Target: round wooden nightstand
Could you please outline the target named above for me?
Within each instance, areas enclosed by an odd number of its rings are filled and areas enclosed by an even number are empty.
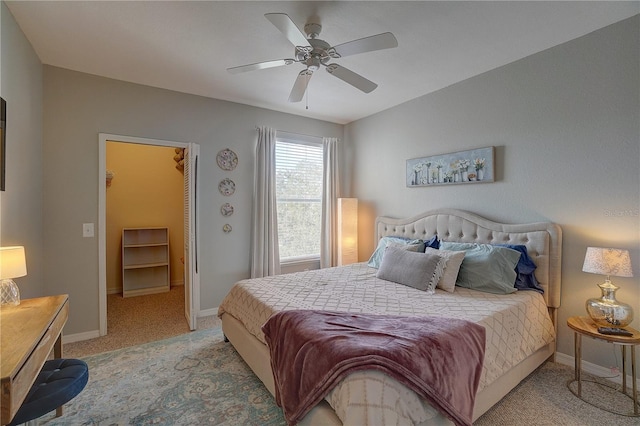
[[[635,417],[640,417],[640,405],[638,401],[638,394],[636,374],[635,351],[635,347],[640,344],[640,332],[630,327],[624,327],[624,329],[633,333],[633,336],[611,335],[602,334],[598,332],[598,327],[590,317],[570,317],[567,321],[567,326],[574,331],[575,363],[575,378],[567,383],[569,390],[582,400],[603,410],[618,414]],[[595,404],[582,398],[581,359],[581,338],[583,335],[621,346],[622,356],[622,388],[621,392],[633,400],[633,413],[620,413]],[[632,376],[632,395],[627,394],[626,377],[626,348],[630,347],[630,352]],[[570,385],[577,381],[577,392],[572,389]]]

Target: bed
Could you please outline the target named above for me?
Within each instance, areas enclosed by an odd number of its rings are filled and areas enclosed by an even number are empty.
[[[453,292],[436,289],[432,295],[413,288],[376,278],[376,270],[365,263],[242,281],[235,284],[219,308],[224,335],[272,394],[276,394],[269,352],[261,327],[274,313],[290,310],[321,310],[353,313],[460,318],[482,325],[487,331],[486,354],[473,410],[474,421],[501,399],[522,380],[555,353],[556,311],[560,305],[561,283],[560,275],[562,235],[559,225],[546,222],[519,224],[498,223],[469,212],[452,209],[438,209],[406,219],[380,217],[375,220],[375,241],[388,237],[428,240],[435,236],[444,242],[523,245],[536,266],[535,277],[544,292],[520,291],[507,295],[496,295],[457,286]],[[298,423],[328,425],[357,424],[367,419],[388,419],[392,422],[422,424],[451,424],[448,419],[400,383],[378,372],[363,371],[349,375]],[[389,405],[389,394],[398,399]]]

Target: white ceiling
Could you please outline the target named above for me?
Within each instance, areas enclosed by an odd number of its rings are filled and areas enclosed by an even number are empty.
[[[345,1],[323,2],[299,1],[198,1],[108,2],[78,1],[62,2],[6,1],[9,9],[44,64],[146,85],[282,111],[344,124],[375,113],[575,38],[639,13],[640,2],[594,2],[588,1],[552,2],[524,1],[502,2],[383,2]],[[302,65],[298,64],[233,75],[225,70],[229,67],[293,56],[293,45],[262,15],[272,12],[287,13],[301,30],[309,18],[315,17],[323,26],[320,38],[332,45],[388,31],[396,36],[400,47],[342,58],[334,61],[377,83],[380,87],[366,95],[322,70],[315,73],[308,87],[308,111],[304,102],[292,104],[286,100]]]

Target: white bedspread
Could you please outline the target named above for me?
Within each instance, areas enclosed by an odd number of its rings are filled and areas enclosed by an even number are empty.
[[[555,339],[555,332],[543,298],[540,294],[532,291],[521,291],[508,295],[495,295],[457,287],[454,294],[438,290],[432,296],[422,291],[376,278],[376,270],[362,262],[344,267],[316,270],[241,281],[235,284],[219,308],[219,315],[226,313],[236,318],[260,341],[265,342],[261,327],[274,312],[293,309],[318,309],[330,311],[417,316],[434,316],[465,319],[483,325],[486,329],[486,344],[485,361],[478,391],[491,383],[512,367],[537,350]],[[418,398],[416,394],[394,380],[375,372],[360,372],[349,376],[326,397],[345,425],[360,423],[375,416],[377,422],[384,420],[384,424],[418,424],[434,416],[434,410]]]

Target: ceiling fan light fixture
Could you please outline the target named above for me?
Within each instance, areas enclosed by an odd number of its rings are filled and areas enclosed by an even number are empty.
[[[321,61],[319,57],[314,57],[316,56],[309,58],[308,63],[307,61],[308,69],[309,70],[313,72],[313,71],[317,71],[320,67]]]

